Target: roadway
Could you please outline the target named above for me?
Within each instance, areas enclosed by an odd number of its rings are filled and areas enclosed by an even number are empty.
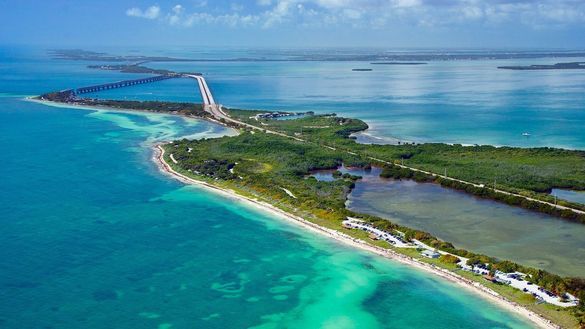
[[[211,92],[204,77],[199,75],[184,75],[187,77],[195,79],[198,83],[198,87],[202,97],[204,110],[212,114],[215,119],[219,121],[229,122],[255,130],[263,131],[264,132],[277,135],[284,137],[291,138],[303,142],[307,142],[305,140],[282,133],[276,131],[270,130],[250,124],[234,119],[224,112],[221,105],[216,103],[212,93]]]
[[[224,112],[223,108],[220,104],[216,104],[212,94],[205,80],[205,78],[199,75],[185,75],[197,80],[203,100],[204,109],[214,116],[219,121],[230,122],[242,126],[272,134],[292,139],[301,142],[310,142],[310,141],[300,138],[254,125],[234,119]],[[484,188],[506,195],[519,197],[529,201],[536,202],[550,206],[560,210],[569,210],[579,214],[585,214],[585,211],[580,210],[529,197],[519,194],[487,186],[442,175],[419,169],[401,164],[396,164],[392,162],[369,156],[363,157],[382,163],[395,165],[403,168],[448,180],[480,188]],[[326,145],[320,144],[321,147],[336,151],[334,147]],[[354,152],[345,150],[348,154],[355,155],[359,155]]]

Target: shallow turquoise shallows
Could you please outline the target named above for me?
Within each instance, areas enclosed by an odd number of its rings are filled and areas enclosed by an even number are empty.
[[[0,181],[0,328],[156,328],[165,329],[204,328],[530,328],[529,324],[472,293],[412,268],[342,246],[239,203],[194,187],[188,187],[160,173],[151,160],[151,143],[183,136],[216,136],[227,133],[225,129],[208,123],[163,115],[132,114],[51,107],[24,101],[20,96],[95,81],[120,80],[124,75],[108,72],[94,72],[84,68],[85,63],[23,61],[19,66],[12,55],[0,64],[0,150],[2,155]]]

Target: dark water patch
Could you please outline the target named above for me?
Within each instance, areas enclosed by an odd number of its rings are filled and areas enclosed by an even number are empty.
[[[319,181],[334,181],[337,179],[341,178],[341,176],[337,177],[333,174],[338,171],[342,174],[347,174],[358,177],[362,179],[368,179],[375,178],[381,173],[382,169],[377,167],[366,168],[346,167],[344,165],[336,169],[332,169],[316,170],[312,171],[309,177],[313,177]]]
[[[106,289],[102,290],[98,290],[93,292],[92,296],[94,300],[99,302],[104,301],[115,300],[119,297],[118,296],[116,292],[117,291]]]
[[[40,283],[36,282],[24,281],[13,281],[15,282],[9,282],[2,285],[6,288],[19,289],[32,289],[36,288],[40,286]]]
[[[304,275],[300,275],[296,274],[297,275],[292,274],[294,275],[290,275],[280,278],[280,280],[281,282],[293,284],[300,283],[306,280],[308,278]]]

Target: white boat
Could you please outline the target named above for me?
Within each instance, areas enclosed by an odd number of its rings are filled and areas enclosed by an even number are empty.
[[[527,132],[523,132],[522,135],[523,136],[527,137],[531,135],[531,134]]]

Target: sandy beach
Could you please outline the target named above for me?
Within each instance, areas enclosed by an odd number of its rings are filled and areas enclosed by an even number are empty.
[[[177,172],[164,160],[164,150],[161,145],[155,145],[153,159],[161,171],[184,183],[197,185],[231,199],[238,200],[286,221],[299,225],[318,234],[326,236],[344,244],[391,259],[441,277],[475,293],[492,302],[528,320],[540,328],[552,328],[559,329],[560,327],[536,313],[521,306],[516,303],[505,298],[494,291],[478,283],[467,279],[447,270],[420,261],[411,257],[386,249],[371,245],[362,240],[354,238],[341,232],[323,227],[284,211],[268,203],[237,194],[235,191],[218,187],[203,181],[197,180]]]
[[[25,101],[42,104],[48,106],[56,107],[61,108],[65,108],[85,110],[94,111],[101,111],[116,112],[130,114],[134,114],[139,113],[155,115],[171,115],[180,116],[190,120],[201,120],[210,122],[224,126],[224,124],[218,121],[211,117],[201,117],[193,116],[177,113],[171,113],[159,112],[144,110],[131,109],[117,108],[105,106],[89,105],[83,105],[71,104],[46,100],[35,99],[34,96],[23,97]]]

